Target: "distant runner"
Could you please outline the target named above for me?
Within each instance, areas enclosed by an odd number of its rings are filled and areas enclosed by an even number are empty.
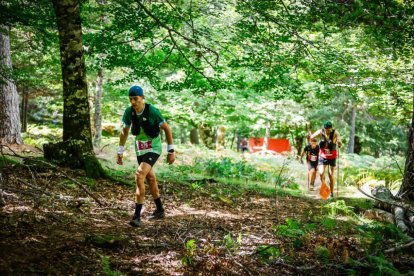
[[[307,158],[306,158],[308,166],[308,185],[310,181],[310,190],[313,191],[315,190],[314,184],[316,176],[316,172],[318,165],[319,149],[320,151],[319,146],[316,139],[312,138],[311,140],[310,138],[310,144],[306,145],[301,155],[301,161],[306,153]]]
[[[318,169],[320,176],[322,182],[325,182],[325,170],[328,165],[329,169],[328,173],[330,181],[329,185],[331,193],[330,197],[333,198],[334,184],[334,170],[336,165],[337,153],[337,144],[340,149],[342,145],[341,139],[339,134],[336,130],[332,128],[332,124],[330,121],[326,121],[323,126],[323,128],[317,131],[310,136],[310,139],[320,138],[319,147],[319,163]]]
[[[123,152],[130,128],[132,133],[135,137],[135,149],[139,166],[138,167],[135,176],[136,185],[135,202],[135,211],[132,219],[130,225],[136,227],[141,225],[140,215],[145,199],[145,186],[144,182],[146,178],[152,196],[156,205],[156,209],[149,219],[163,219],[165,215],[153,167],[162,152],[162,148],[160,134],[160,129],[164,130],[167,143],[167,163],[172,164],[175,160],[172,132],[169,126],[157,108],[150,104],[145,103],[145,99],[143,91],[140,86],[132,86],[129,90],[129,100],[131,104],[125,111],[122,119],[123,127],[120,136],[118,151],[117,163],[123,165]]]
[[[247,152],[248,150],[248,143],[246,138],[244,136],[243,139],[241,141],[241,147],[242,153]]]

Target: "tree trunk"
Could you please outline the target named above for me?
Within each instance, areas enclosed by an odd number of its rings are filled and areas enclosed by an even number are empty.
[[[270,135],[270,122],[267,122],[266,126],[265,135],[264,139],[263,144],[262,152],[265,153],[267,152],[268,148],[269,141]]]
[[[90,108],[88,100],[88,94],[83,47],[81,22],[80,13],[80,1],[72,0],[52,0],[57,19],[57,24],[59,35],[63,87],[63,98],[64,102],[63,119],[63,141],[55,144],[44,144],[44,155],[46,159],[56,162],[60,164],[72,167],[85,169],[88,176],[95,177],[103,176],[104,172],[93,152],[90,116]]]
[[[411,123],[409,127],[408,136],[408,145],[407,149],[405,167],[403,181],[399,191],[397,195],[402,198],[407,199],[414,202],[414,84],[412,85],[413,95],[413,113]]]
[[[95,102],[94,125],[95,130],[94,139],[94,145],[100,145],[102,138],[102,106],[101,102],[103,94],[103,83],[104,79],[103,64],[102,60],[104,59],[102,53],[99,57],[100,67],[97,76],[97,81],[95,91],[96,91],[95,98]],[[101,15],[101,24],[102,40],[104,40],[103,29],[103,24],[107,22],[107,16],[104,11]],[[98,4],[102,7],[106,4],[106,0],[97,0]]]
[[[219,126],[217,130],[216,137],[216,150],[224,149],[225,145],[225,127],[223,126]]]
[[[102,126],[101,101],[103,93],[103,88],[102,90],[103,84],[104,75],[102,67],[100,68],[97,75],[96,91],[95,100],[95,108],[94,119],[95,129],[94,144],[98,146],[101,142],[102,138]]]
[[[355,143],[356,124],[356,107],[354,104],[352,107],[352,111],[351,122],[349,138],[348,149],[348,153],[354,153]]]
[[[236,137],[236,148],[237,152],[240,152],[241,150],[241,144],[242,138],[239,132],[238,134],[237,132]]]
[[[354,153],[356,154],[360,154],[360,153],[362,149],[362,142],[360,140],[359,136],[355,135],[354,143],[355,141],[354,148]]]
[[[299,159],[301,154],[303,147],[304,149],[303,144],[303,137],[299,135],[294,137],[294,144],[296,152],[296,155]]]
[[[311,122],[307,122],[309,123],[306,123],[306,130],[309,135],[310,135],[314,132],[312,130],[312,126]]]
[[[21,136],[21,125],[19,111],[19,103],[17,91],[14,82],[10,79],[8,70],[12,70],[11,58],[10,41],[8,33],[9,33],[9,27],[0,24],[0,69],[2,72],[0,82],[0,106],[1,110],[0,115],[0,144],[11,144],[15,143],[20,144],[23,142]]]
[[[3,182],[2,173],[0,173],[0,207],[3,207],[5,205],[5,201],[3,197]]]
[[[200,125],[199,130],[200,137],[203,143],[206,147],[210,149],[214,149],[215,133],[215,132],[211,126],[207,125]]]
[[[188,129],[181,127],[180,127],[179,131],[180,141],[181,144],[185,144],[186,143],[188,138],[188,134],[186,130]]]
[[[191,144],[196,145],[198,145],[200,143],[199,140],[198,130],[195,126],[190,132],[190,140]]]
[[[21,132],[24,133],[27,131],[27,122],[28,104],[28,93],[26,88],[23,88],[22,94],[21,113]]]

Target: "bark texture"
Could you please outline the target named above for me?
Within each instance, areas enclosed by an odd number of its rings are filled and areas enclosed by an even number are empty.
[[[401,187],[398,193],[398,196],[411,201],[414,201],[414,94],[413,96],[413,116],[411,121],[411,125],[409,126],[408,137],[408,146],[406,156],[405,168],[403,182]],[[413,88],[413,95],[414,93],[414,86]]]
[[[270,136],[270,122],[267,122],[266,126],[264,139],[263,144],[262,153],[266,153],[268,149],[269,140]]]
[[[104,77],[103,70],[102,68],[98,70],[96,88],[95,102],[95,106],[94,121],[95,127],[94,144],[98,146],[101,142],[102,138],[102,113],[101,115],[102,106],[101,101],[103,93],[103,81]]]
[[[224,149],[225,147],[225,136],[226,130],[224,126],[220,126],[217,128],[216,139],[216,150]]]
[[[0,106],[1,110],[0,115],[0,144],[11,144],[15,143],[20,144],[22,143],[21,132],[21,127],[19,107],[19,101],[16,87],[9,74],[12,69],[11,56],[10,41],[8,33],[9,33],[9,27],[0,24],[0,98]]]
[[[299,157],[300,157],[303,147],[304,149],[303,142],[303,137],[298,135],[299,136],[294,136],[293,142],[294,140],[294,145],[296,153],[296,156]]]
[[[27,131],[27,124],[28,106],[28,94],[27,90],[23,90],[22,94],[21,107],[21,132],[24,133]]]
[[[195,126],[192,130],[191,128],[190,136],[190,140],[191,144],[196,145],[198,145],[200,143],[199,140],[198,130]]]
[[[349,138],[348,149],[348,153],[354,153],[355,146],[355,142],[356,124],[356,106],[354,105],[353,104],[352,109],[351,122]]]
[[[64,106],[63,119],[63,141],[74,140],[84,141],[82,148],[92,150],[91,136],[90,111],[88,100],[88,96],[84,55],[80,14],[80,6],[79,1],[69,0],[52,0],[57,18],[57,23],[59,34],[62,73]]]
[[[48,144],[44,145],[44,154],[46,159],[56,162],[59,164],[72,167],[85,169],[88,176],[95,177],[99,177],[105,174],[95,156],[93,151],[90,115],[90,108],[88,100],[88,95],[85,66],[80,13],[80,1],[74,0],[52,0],[53,5],[56,15],[59,37],[61,61],[63,88],[64,109],[63,114],[63,141],[55,144]]]
[[[205,146],[210,149],[214,149],[215,147],[215,133],[216,133],[211,126],[207,125],[201,125],[199,128],[199,134],[202,141]]]

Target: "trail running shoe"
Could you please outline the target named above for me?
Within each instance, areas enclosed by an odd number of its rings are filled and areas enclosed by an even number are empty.
[[[130,222],[128,223],[132,226],[135,227],[139,227],[141,226],[141,222],[140,218],[134,216]]]
[[[164,210],[160,211],[161,210],[156,210],[147,218],[150,219],[163,219],[165,217],[165,213]]]
[[[330,195],[330,198],[334,198],[334,194],[332,192]]]

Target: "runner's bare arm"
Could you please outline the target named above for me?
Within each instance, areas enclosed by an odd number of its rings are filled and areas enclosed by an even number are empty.
[[[171,129],[168,124],[168,123],[165,122],[161,124],[160,128],[164,130],[166,136],[167,144],[172,146],[173,144],[173,138],[172,134]],[[170,164],[174,163],[175,159],[175,154],[173,151],[172,153],[168,153],[167,158],[167,162]]]
[[[310,134],[310,139],[316,138],[321,136],[322,132],[320,129],[318,130],[311,135]]]
[[[120,135],[120,140],[119,145],[124,146],[125,146],[126,141],[128,137],[128,132],[129,134],[130,127],[126,127],[126,126],[122,128]]]
[[[121,131],[120,135],[119,144],[117,155],[117,164],[122,165],[123,163],[123,152],[126,141],[127,140],[130,127],[128,127],[124,126]]]

